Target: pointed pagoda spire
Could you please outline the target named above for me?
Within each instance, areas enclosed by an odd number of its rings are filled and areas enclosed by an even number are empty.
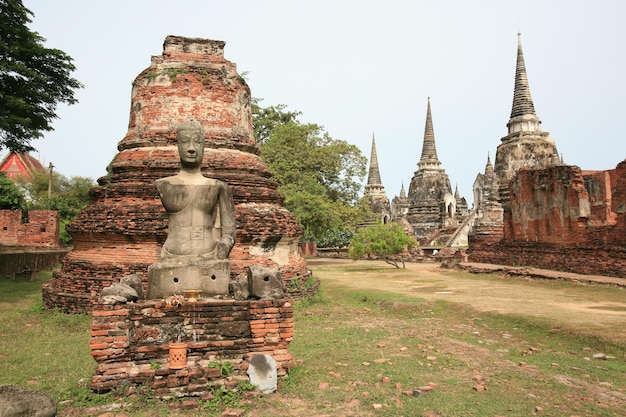
[[[518,41],[517,58],[515,78],[514,95],[511,114],[511,118],[531,114],[536,115],[533,102],[530,91],[521,42],[521,33],[518,33]]]
[[[461,199],[460,193],[458,189],[458,184],[455,184],[455,191],[454,196],[457,201]]]
[[[402,198],[406,198],[406,194],[403,182],[402,180],[402,183],[399,197]]]
[[[377,156],[375,142],[375,138],[373,133],[372,138],[372,144],[370,162],[370,166],[368,176],[368,181],[365,186],[364,195],[364,199],[372,211],[378,215],[383,224],[389,220],[391,211],[388,197],[386,195],[380,176]]]
[[[418,166],[420,169],[425,168],[440,168],[441,163],[438,159],[436,149],[434,131],[431,112],[430,97],[428,97],[427,113],[425,127],[421,157]]]
[[[494,169],[492,164],[490,160],[490,156],[488,152],[488,157],[487,162],[485,168],[485,174],[483,174],[487,177],[489,177],[493,176],[494,172]]]
[[[536,113],[531,95],[522,47],[521,40],[521,33],[518,33],[518,40],[517,57],[515,77],[513,102],[510,119],[507,125],[509,129],[509,134],[515,132],[520,131],[541,132],[540,126],[541,122],[538,118]]]
[[[379,169],[376,150],[374,133],[372,136],[372,144],[371,151],[370,164],[367,185],[382,185]]]

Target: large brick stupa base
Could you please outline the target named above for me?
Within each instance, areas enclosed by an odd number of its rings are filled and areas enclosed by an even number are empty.
[[[118,144],[118,152],[108,168],[109,175],[98,180],[99,186],[89,191],[92,201],[67,228],[73,239],[73,250],[64,258],[62,266],[43,288],[44,305],[49,309],[58,308],[65,312],[89,312],[98,301],[102,290],[129,274],[135,274],[147,284],[147,268],[158,260],[161,247],[167,236],[167,219],[154,183],[158,179],[176,174],[180,169],[175,127],[192,118],[200,122],[206,135],[202,172],[206,177],[220,180],[228,184],[233,196],[237,228],[235,243],[229,257],[232,280],[245,271],[248,266],[257,265],[280,271],[287,288],[302,288],[310,276],[305,259],[298,253],[298,243],[304,232],[294,215],[283,207],[284,196],[277,191],[278,184],[270,178],[272,174],[259,156],[260,150],[253,136],[250,88],[237,72],[235,64],[224,57],[224,41],[169,36],[165,39],[162,55],[152,56],[151,65],[135,78],[132,86],[128,132]]]

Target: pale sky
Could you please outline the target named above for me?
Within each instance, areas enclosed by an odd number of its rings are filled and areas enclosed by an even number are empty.
[[[160,55],[166,35],[208,38],[226,41],[225,57],[246,73],[253,97],[263,98],[262,106],[281,104],[302,112],[301,121],[321,124],[332,137],[357,145],[369,160],[372,136],[375,135],[381,178],[389,200],[399,194],[402,182],[407,190],[421,153],[428,96],[431,102],[437,152],[443,168],[471,206],[473,198],[471,188],[477,174],[484,171],[488,152],[493,162],[499,141],[506,133],[512,103],[518,30],[522,32],[522,41],[531,94],[544,131],[549,131],[566,163],[586,169],[610,170],[626,157],[626,141],[622,124],[626,114],[626,2],[622,0],[459,0],[455,1],[393,0],[318,0],[314,1],[246,0],[118,0],[96,1],[74,0],[24,0],[24,4],[35,14],[31,28],[47,39],[47,46],[61,49],[73,57],[77,70],[73,75],[86,86],[76,94],[80,104],[60,107],[53,131],[33,143],[40,153],[34,153],[46,166],[51,161],[64,176],[101,177],[117,152],[116,145],[127,133],[132,80],[149,65],[151,56]]]

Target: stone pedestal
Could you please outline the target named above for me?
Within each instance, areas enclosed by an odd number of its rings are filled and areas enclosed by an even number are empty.
[[[148,284],[147,299],[161,299],[176,294],[183,294],[185,290],[201,290],[204,296],[229,296],[230,268],[228,260],[209,260],[195,257],[186,261],[160,261],[148,267]]]

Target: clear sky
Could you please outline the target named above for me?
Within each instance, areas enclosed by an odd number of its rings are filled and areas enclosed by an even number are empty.
[[[118,0],[96,1],[74,0],[23,0],[35,15],[31,27],[47,39],[47,46],[61,49],[73,57],[77,70],[73,75],[86,86],[76,94],[80,104],[60,107],[53,131],[33,143],[45,165],[51,161],[62,175],[99,178],[117,152],[116,145],[125,136],[128,124],[132,80],[149,65],[151,56],[160,55],[166,35],[208,38],[226,41],[225,57],[246,73],[253,97],[264,99],[262,105],[284,104],[303,113],[301,121],[321,124],[332,137],[357,145],[368,159],[375,134],[381,178],[389,199],[399,194],[402,182],[407,190],[420,158],[428,96],[431,102],[438,157],[453,183],[472,206],[472,183],[485,166],[488,152],[493,162],[500,139],[506,135],[512,102],[518,30],[522,32],[522,41],[532,97],[544,131],[549,131],[566,163],[586,169],[610,169],[626,158],[626,139],[622,122],[626,117],[626,0],[459,0],[455,1],[395,0],[317,0],[313,1],[277,0]]]

